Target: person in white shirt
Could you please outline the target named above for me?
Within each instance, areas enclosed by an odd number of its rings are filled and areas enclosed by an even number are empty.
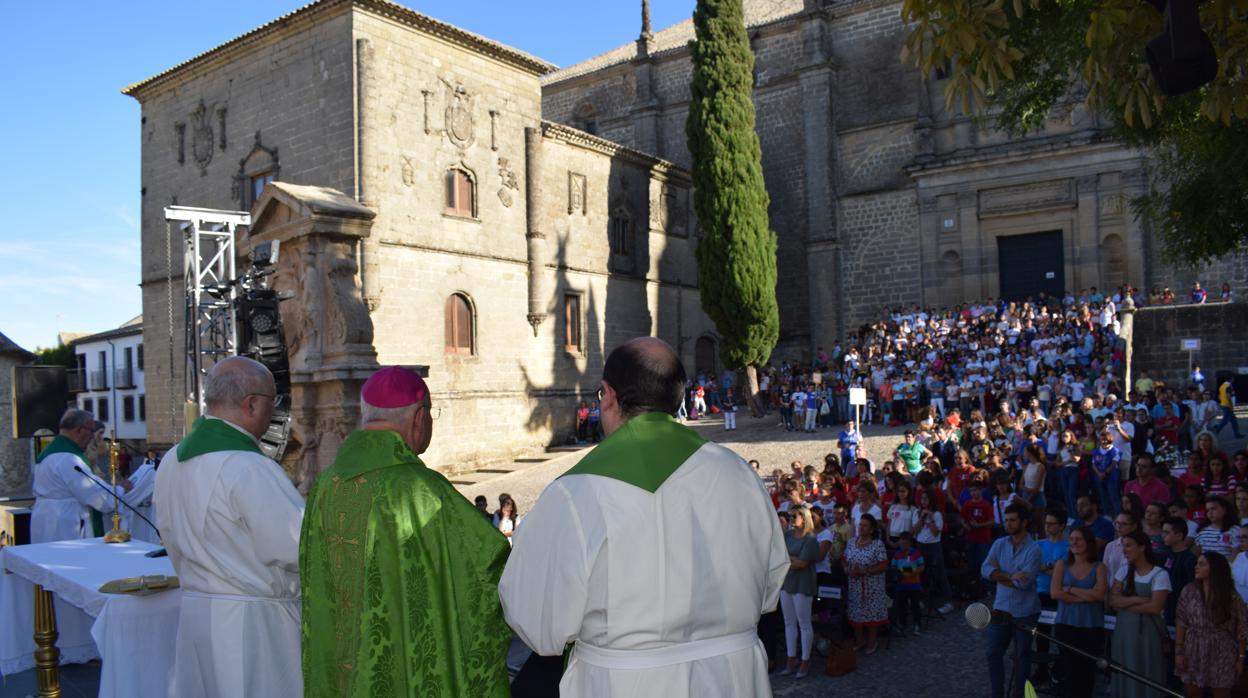
[[[272,374],[256,360],[235,356],[219,362],[209,371],[204,389],[207,412],[176,447],[166,454],[156,475],[154,505],[161,515],[162,538],[183,587],[170,695],[182,698],[212,698],[223,696],[258,698],[302,697],[301,607],[298,553],[304,501],[280,466],[261,453],[257,440],[269,427],[276,394]]]

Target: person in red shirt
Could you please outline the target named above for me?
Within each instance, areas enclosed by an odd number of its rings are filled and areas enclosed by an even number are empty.
[[[970,498],[961,508],[961,513],[966,529],[965,536],[968,547],[968,567],[972,579],[979,579],[979,572],[992,544],[992,527],[994,523],[992,505],[982,497],[988,483],[983,479],[975,479],[969,484]]]
[[[1188,455],[1187,462],[1187,468],[1185,472],[1178,476],[1178,480],[1185,487],[1189,485],[1204,485],[1206,474],[1205,460],[1198,451],[1194,451]]]
[[[946,422],[955,429],[960,429],[962,422],[960,411],[958,408],[953,408],[948,413],[946,417]]]
[[[1201,485],[1193,484],[1185,487],[1183,497],[1185,503],[1187,507],[1187,518],[1195,523],[1198,528],[1203,528],[1208,522],[1204,501],[1205,497],[1204,489]]]
[[[1153,457],[1149,454],[1142,454],[1136,459],[1135,472],[1138,478],[1126,484],[1125,493],[1138,495],[1145,509],[1154,502],[1164,505],[1168,505],[1172,497],[1168,486],[1155,476],[1155,466]]]
[[[949,493],[955,502],[961,503],[963,499],[963,492],[974,477],[979,471],[974,465],[968,452],[959,448],[955,456],[955,465],[948,475],[948,485]]]

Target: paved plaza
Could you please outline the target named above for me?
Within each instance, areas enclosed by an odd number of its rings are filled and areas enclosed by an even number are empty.
[[[814,656],[815,672],[800,680],[774,674],[772,684],[776,696],[872,695],[880,698],[924,696],[962,696],[973,698],[989,695],[987,671],[983,656],[982,636],[964,623],[960,611],[943,620],[931,620],[920,636],[894,640],[891,646],[882,638],[879,651],[870,657],[859,653],[857,671],[842,677],[833,678],[822,675],[823,656]],[[812,434],[784,431],[775,413],[757,420],[745,412],[739,413],[737,431],[725,432],[720,416],[688,423],[705,436],[731,448],[745,458],[758,458],[765,472],[800,459],[805,464],[821,464],[826,453],[835,452],[835,441],[840,429],[821,429]],[[533,467],[460,489],[469,498],[484,493],[495,509],[499,493],[511,493],[523,516],[549,482],[563,473],[588,452],[588,448]],[[865,431],[867,456],[877,461],[888,456],[901,441],[904,429],[869,426]]]

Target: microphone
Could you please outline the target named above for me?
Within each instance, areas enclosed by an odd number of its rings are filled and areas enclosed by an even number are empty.
[[[119,502],[153,528],[159,537],[160,535],[159,529],[146,517],[122,498],[117,496],[115,492],[101,483],[94,477],[85,471],[80,466],[74,465],[73,469],[83,475],[89,480],[114,496],[115,500]]]
[[[986,627],[991,623],[993,615],[991,609],[985,604],[976,602],[968,605],[964,612],[964,616],[967,623],[972,629],[981,630]]]

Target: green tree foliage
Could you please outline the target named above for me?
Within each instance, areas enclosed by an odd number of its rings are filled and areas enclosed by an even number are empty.
[[[40,347],[36,348],[34,352],[37,358],[39,364],[51,366],[64,366],[70,368],[76,368],[77,362],[74,350],[71,345],[59,344],[58,346],[50,348],[44,348]]]
[[[1218,53],[1219,71],[1215,81],[1185,96],[1163,97],[1151,73],[1144,52],[1147,42],[1163,32],[1164,15],[1144,0],[905,0],[900,13],[910,27],[901,58],[928,74],[937,69],[949,70],[945,94],[948,106],[990,115],[998,128],[1016,134],[1040,129],[1054,110],[1081,102],[1109,116],[1111,134],[1130,145],[1151,149],[1156,159],[1153,193],[1133,202],[1133,208],[1160,233],[1163,251],[1177,262],[1197,263],[1231,252],[1248,240],[1248,184],[1244,156],[1248,140],[1248,0],[1209,0],[1200,4],[1201,23]]]
[[[697,40],[690,42],[693,70],[686,134],[692,161],[694,205],[702,233],[697,249],[701,303],[721,335],[721,357],[728,368],[747,368],[751,395],[757,392],[755,367],[767,361],[779,337],[779,316],[776,295],[776,235],[769,227],[768,212],[769,199],[762,174],[760,142],[755,130],[755,112],[753,102],[753,57],[744,22],[742,0],[698,0],[693,16]]]

